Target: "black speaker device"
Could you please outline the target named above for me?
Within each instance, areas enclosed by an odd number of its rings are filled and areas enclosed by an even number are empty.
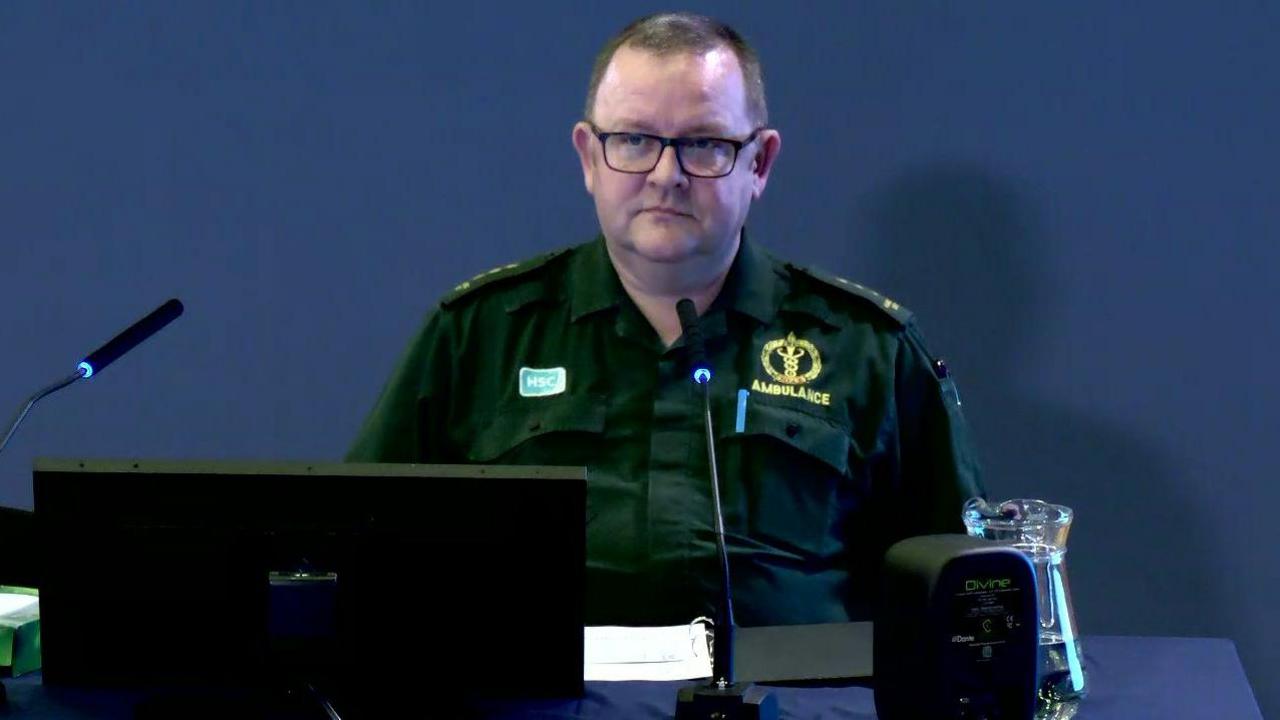
[[[1014,548],[963,535],[933,535],[908,538],[892,546],[885,555],[881,598],[873,630],[874,694],[877,717],[882,720],[1032,720],[1036,710],[1039,659],[1038,600],[1033,566],[1024,554]]]

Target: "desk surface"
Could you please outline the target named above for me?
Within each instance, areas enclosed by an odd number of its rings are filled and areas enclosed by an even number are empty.
[[[1262,720],[1233,643],[1226,639],[1189,638],[1088,637],[1083,640],[1091,690],[1077,717],[1081,720],[1132,720],[1136,718],[1159,718],[1163,720]],[[496,703],[486,707],[485,718],[580,718],[643,719],[672,718],[676,693],[684,682],[588,683],[585,697],[578,699]],[[130,718],[138,692],[44,688],[37,673],[5,681],[9,691],[8,708],[0,707],[0,717],[41,718]],[[774,687],[783,718],[841,718],[851,720],[875,720],[873,693],[868,687]]]

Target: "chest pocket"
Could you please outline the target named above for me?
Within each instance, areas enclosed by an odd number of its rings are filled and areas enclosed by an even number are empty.
[[[843,543],[837,499],[838,489],[848,481],[850,434],[847,428],[804,412],[762,401],[749,404],[743,432],[734,432],[732,423],[722,423],[718,431],[721,457],[719,461],[726,497],[726,522],[733,526],[732,533],[746,531],[747,536],[779,553],[793,555],[795,560],[812,561],[838,552]]]
[[[592,453],[600,451],[598,441],[605,428],[607,401],[603,396],[583,394],[540,398],[517,398],[499,407],[494,415],[471,425],[466,430],[467,436],[459,439],[469,462],[507,464],[592,465]]]

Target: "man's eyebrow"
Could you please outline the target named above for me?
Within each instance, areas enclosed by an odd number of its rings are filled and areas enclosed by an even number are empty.
[[[683,129],[676,137],[689,137],[693,136],[712,137],[729,137],[730,135],[725,127],[714,122],[696,124]],[[616,123],[617,127],[630,131],[658,135],[663,134],[646,121],[623,119]]]
[[[626,119],[621,119],[612,124],[621,131],[631,131],[652,134],[657,134],[657,130],[646,122],[642,121]]]
[[[705,123],[692,126],[684,130],[681,134],[683,136],[701,136],[728,137],[730,134],[725,127],[716,123]]]

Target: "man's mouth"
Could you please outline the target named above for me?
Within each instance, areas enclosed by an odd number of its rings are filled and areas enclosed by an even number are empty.
[[[692,217],[689,213],[673,208],[657,206],[643,209],[642,212],[652,213],[667,216],[677,216]]]

